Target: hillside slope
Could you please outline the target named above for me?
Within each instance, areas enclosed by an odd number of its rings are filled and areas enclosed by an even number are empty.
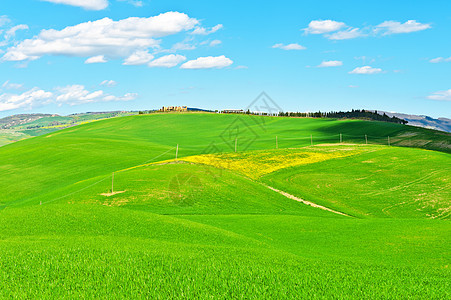
[[[12,201],[21,201],[33,195],[46,193],[54,189],[97,176],[110,174],[115,171],[148,162],[174,158],[177,145],[179,145],[178,157],[200,154],[223,152],[233,152],[236,141],[238,151],[275,148],[275,137],[279,148],[306,146],[312,143],[339,142],[341,133],[343,142],[352,142],[365,143],[365,133],[370,142],[385,142],[390,134],[392,144],[423,143],[427,137],[428,145],[441,145],[446,148],[450,146],[449,136],[433,135],[424,137],[425,132],[411,131],[411,127],[395,124],[359,121],[338,121],[325,119],[265,118],[245,116],[192,113],[188,114],[158,114],[117,118],[81,125],[5,146],[0,148],[1,165],[0,174],[4,179],[0,183],[0,190],[3,194],[0,205]],[[417,141],[412,135],[421,136]]]
[[[409,134],[411,127],[371,122],[276,118],[253,119],[246,116],[203,114],[159,114],[111,119],[79,126],[0,147],[0,298],[110,298],[112,293],[122,298],[294,298],[449,298],[451,225],[444,214],[434,219],[429,218],[449,207],[449,174],[450,154],[426,150],[374,145],[351,145],[347,142],[365,142],[363,133],[371,137],[390,135],[394,137]],[[345,216],[302,204],[270,189],[268,185],[349,214]],[[384,207],[419,197],[419,201],[381,213]],[[327,142],[332,144],[311,146],[311,133],[315,144]],[[416,209],[430,203],[434,204],[421,212]],[[340,132],[345,143],[338,145]],[[430,136],[429,140],[440,141],[439,137]]]

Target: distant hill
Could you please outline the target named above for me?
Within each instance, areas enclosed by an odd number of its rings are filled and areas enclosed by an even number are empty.
[[[18,115],[14,115],[6,117],[0,119],[0,128],[3,129],[8,129],[14,126],[20,125],[28,123],[35,121],[44,117],[49,117],[56,116],[58,115],[46,114],[16,114]]]
[[[451,119],[445,118],[440,118],[436,119],[428,116],[422,115],[414,115],[399,113],[388,112],[382,111],[378,111],[378,113],[382,114],[384,113],[390,117],[394,116],[401,119],[408,121],[408,124],[414,126],[426,128],[449,132],[451,133]]]
[[[0,119],[0,146],[1,146],[24,139],[48,133],[69,127],[97,120],[137,114],[137,112],[121,111],[108,111],[106,112],[92,112],[72,114],[67,116],[62,116],[55,114],[43,114],[39,113],[27,114],[19,114],[6,117]]]

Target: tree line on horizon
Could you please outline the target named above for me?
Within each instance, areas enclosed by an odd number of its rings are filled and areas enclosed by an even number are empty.
[[[215,110],[216,113],[235,114],[262,115],[284,117],[326,118],[345,119],[359,119],[379,121],[395,123],[402,124],[406,124],[409,122],[403,119],[394,116],[390,117],[386,113],[380,114],[377,111],[361,110],[342,111],[320,112],[322,111],[314,112],[282,112],[271,114],[263,112],[253,112],[248,109],[247,111],[241,110],[227,110],[223,111]],[[139,111],[138,114],[149,114],[159,112],[158,110],[150,110],[146,111]],[[214,111],[200,110],[195,110],[198,111],[212,112]]]
[[[359,119],[380,121],[387,122],[402,124],[406,124],[409,122],[403,119],[394,116],[390,117],[386,113],[380,114],[376,111],[363,110],[356,110],[352,109],[351,111],[342,111],[320,112],[322,111],[314,112],[281,112],[276,116],[283,117],[301,117],[320,118],[351,119]],[[255,114],[249,110],[244,113],[249,114]]]

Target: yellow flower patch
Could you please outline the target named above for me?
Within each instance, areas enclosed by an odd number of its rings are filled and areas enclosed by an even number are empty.
[[[350,149],[310,148],[303,148],[299,149],[292,149],[272,150],[256,151],[240,153],[213,154],[197,155],[180,159],[187,162],[205,164],[219,168],[233,170],[254,179],[281,169],[305,164],[309,164],[323,161],[335,158],[347,157],[362,152],[361,150]]]

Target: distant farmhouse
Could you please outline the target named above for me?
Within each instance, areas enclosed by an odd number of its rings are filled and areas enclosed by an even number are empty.
[[[184,112],[188,111],[188,110],[187,106],[170,106],[166,107],[164,106],[158,111],[165,112],[175,111],[180,112]]]

